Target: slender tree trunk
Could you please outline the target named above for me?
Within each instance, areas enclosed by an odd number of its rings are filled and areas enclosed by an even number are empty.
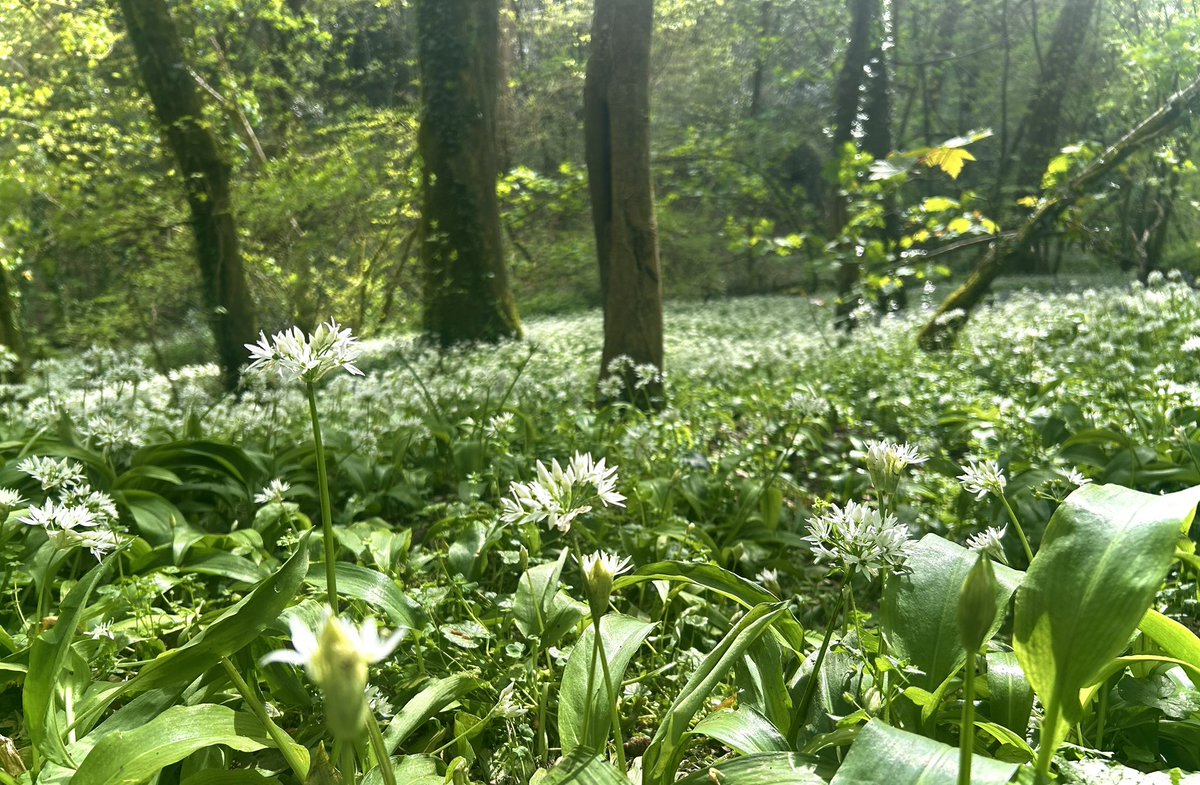
[[[0,261],[0,345],[17,356],[17,365],[6,374],[9,381],[18,381],[22,378],[25,361],[25,351],[21,321],[13,288],[13,277]],[[0,374],[0,378],[4,378],[5,374]]]
[[[610,374],[615,359],[626,357],[634,364],[663,369],[663,332],[662,287],[650,165],[649,62],[653,21],[653,0],[596,0],[584,92],[585,145],[604,314],[604,343],[600,371],[602,380]],[[657,408],[662,402],[662,380],[640,381],[631,368],[621,368],[623,387],[620,397],[645,408]]]
[[[496,109],[499,73],[499,17],[497,0],[420,0],[416,4],[423,115],[417,143],[423,160],[423,212],[421,224],[421,255],[425,272],[424,330],[441,345],[519,337],[521,331],[503,252],[497,192]]]
[[[918,336],[919,343],[926,351],[951,348],[973,310],[986,295],[992,282],[1001,274],[1016,255],[1026,249],[1075,200],[1136,151],[1174,128],[1200,106],[1200,78],[1190,84],[1105,151],[1064,187],[1058,196],[1043,200],[1031,216],[1014,232],[996,239],[966,281],[946,298]]]
[[[1043,74],[1026,111],[1024,141],[1017,177],[1017,185],[1035,191],[1040,190],[1041,177],[1050,159],[1057,153],[1063,142],[1062,125],[1064,113],[1064,102],[1072,85],[1076,84],[1074,73],[1097,0],[1066,0],[1060,12],[1051,37]]]
[[[235,389],[247,355],[244,345],[256,339],[254,307],[245,274],[232,207],[230,187],[231,167],[219,148],[216,136],[205,120],[199,92],[185,59],[182,43],[164,0],[118,0],[150,100],[182,175],[189,208],[208,319],[215,340],[222,381],[227,390]]]

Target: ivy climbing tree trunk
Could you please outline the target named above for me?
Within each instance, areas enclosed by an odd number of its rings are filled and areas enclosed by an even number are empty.
[[[118,0],[144,83],[157,118],[182,175],[189,208],[208,321],[213,332],[223,384],[229,390],[236,388],[247,354],[244,345],[256,340],[254,305],[247,283],[233,212],[230,189],[231,167],[219,148],[216,136],[205,120],[199,92],[184,56],[183,45],[164,0]]]
[[[649,63],[653,23],[653,0],[595,0],[584,91],[585,149],[604,312],[604,341],[600,373],[602,382],[616,370],[622,382],[620,391],[600,387],[600,400],[617,397],[648,409],[662,405],[663,331],[662,286],[650,161]],[[659,372],[653,380],[636,373],[633,366],[651,366]],[[616,367],[613,361],[627,357],[633,364]]]
[[[496,108],[499,85],[499,14],[497,0],[419,0],[416,7],[423,115],[417,141],[423,162],[423,208],[420,243],[424,272],[424,330],[441,345],[519,337],[521,331],[504,259],[496,184],[497,171]]]

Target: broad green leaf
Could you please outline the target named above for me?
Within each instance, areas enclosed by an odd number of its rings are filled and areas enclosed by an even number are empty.
[[[964,580],[977,558],[976,553],[934,534],[926,534],[913,549],[909,557],[907,574],[889,576],[882,608],[883,628],[894,653],[912,663],[924,673],[910,676],[911,684],[932,693],[952,673],[964,664],[967,652],[960,640],[957,618],[959,599]],[[1022,578],[1021,572],[994,563],[997,586],[995,598],[997,613],[988,637],[995,633],[1004,622],[1009,599]]]
[[[830,785],[958,785],[959,749],[928,738],[889,726],[878,720],[871,720],[860,731]],[[972,761],[971,774],[972,785],[1005,785],[1017,770],[1017,764],[1002,762],[975,754]]]
[[[567,755],[552,768],[538,785],[629,785],[629,780],[617,769],[591,750],[583,747],[577,747],[573,752]]]
[[[106,575],[114,559],[119,557],[119,553],[113,553],[79,580],[59,605],[57,622],[33,641],[30,648],[28,671],[25,678],[22,695],[25,729],[32,743],[44,757],[62,764],[70,764],[62,739],[53,720],[55,690],[77,629],[86,611],[91,594]]]
[[[986,657],[987,672],[986,678],[989,694],[988,704],[989,708],[988,715],[992,721],[1022,736],[1026,732],[1034,701],[1034,693],[1022,670],[1015,654],[1011,652],[989,652]]]
[[[72,785],[140,785],[165,767],[182,760],[196,751],[215,745],[223,745],[242,752],[255,752],[270,745],[263,727],[252,715],[238,713],[224,706],[204,704],[197,706],[176,706],[168,709],[153,720],[135,729],[109,733],[101,739],[83,761],[71,781]]]
[[[707,700],[712,691],[745,651],[757,638],[768,630],[771,624],[786,613],[786,605],[777,602],[757,604],[743,616],[699,665],[662,718],[643,759],[643,785],[668,785],[674,781],[677,768],[684,750],[685,735],[691,720]]]
[[[1014,649],[1028,680],[1051,715],[1061,708],[1060,720],[1044,732],[1055,748],[1063,739],[1068,726],[1081,720],[1080,691],[1097,680],[1104,668],[1123,651],[1148,610],[1170,566],[1180,533],[1190,526],[1200,494],[1200,487],[1159,497],[1113,485],[1087,485],[1074,491],[1050,518],[1041,546],[1017,592],[1014,627]]]
[[[406,755],[392,761],[396,782],[405,785],[445,785],[446,777],[438,772],[439,759],[429,755]],[[361,785],[384,785],[385,780],[379,767],[374,767],[363,779]]]
[[[712,564],[705,564],[676,561],[663,561],[644,566],[632,574],[620,577],[614,584],[615,591],[647,581],[686,582],[715,592],[735,601],[748,609],[764,603],[775,603],[780,600],[761,586],[729,571]],[[791,613],[787,611],[776,625],[785,644],[796,653],[805,652],[808,647],[804,640],[803,628]]]
[[[455,702],[464,695],[478,687],[479,683],[475,678],[462,674],[457,674],[434,682],[425,688],[405,704],[392,719],[384,733],[385,746],[389,754],[393,753],[406,738],[426,721]]]
[[[563,674],[560,692],[558,726],[563,751],[568,754],[580,745],[589,749],[600,749],[609,734],[611,723],[611,711],[605,687],[602,669],[598,657],[593,675],[590,705],[591,718],[588,738],[581,738],[589,703],[587,699],[588,668],[591,664],[594,644],[594,628],[590,624],[573,648]],[[632,617],[610,613],[601,618],[601,638],[615,690],[622,683],[625,671],[633,657],[655,625]]]
[[[701,720],[689,733],[693,735],[711,738],[743,755],[750,755],[758,753],[787,752],[792,748],[777,728],[760,714],[752,709],[744,706],[734,710],[727,709],[712,712]]]
[[[186,683],[215,665],[221,657],[231,656],[256,639],[263,630],[282,613],[299,589],[308,567],[308,533],[301,538],[294,553],[275,574],[258,584],[252,591],[183,645],[161,655],[147,664],[129,684],[129,690],[144,690],[171,684]]]
[[[736,684],[739,690],[739,705],[755,709],[782,733],[787,736],[791,728],[793,708],[791,693],[788,688],[784,673],[782,648],[773,636],[762,636],[750,647],[735,667]]]
[[[537,637],[543,646],[552,645],[585,614],[584,607],[560,589],[561,574],[569,553],[564,548],[557,560],[529,568],[519,580],[514,599],[513,611],[516,625],[526,638]]]
[[[824,785],[825,781],[815,773],[815,764],[794,753],[784,752],[771,752],[740,757],[704,768],[678,781],[676,785],[760,785]]]
[[[1196,670],[1200,670],[1200,640],[1195,633],[1183,625],[1151,608],[1143,618],[1139,625],[1139,629],[1160,648],[1171,657],[1191,664]]]
[[[279,781],[252,770],[238,770],[226,771],[214,769],[208,769],[194,774],[181,781],[180,785],[278,785]]]
[[[1063,784],[1069,785],[1200,785],[1200,774],[1189,774],[1181,772],[1177,769],[1149,773],[1130,768],[1114,762],[1093,759],[1078,761],[1060,761]]]
[[[421,623],[418,618],[420,612],[415,603],[408,599],[392,579],[376,570],[344,562],[338,562],[335,567],[338,595],[361,600],[386,613],[393,626],[419,630]],[[326,584],[325,563],[314,563],[305,579],[306,583],[324,592]]]

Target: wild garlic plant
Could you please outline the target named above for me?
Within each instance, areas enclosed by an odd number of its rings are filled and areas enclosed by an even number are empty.
[[[321,514],[328,604],[335,616],[338,609],[336,569],[336,537],[333,529],[331,499],[326,458],[316,397],[316,384],[332,372],[340,370],[359,377],[364,373],[355,365],[362,348],[350,329],[343,329],[332,319],[327,323],[323,323],[310,335],[306,335],[297,327],[275,334],[269,341],[263,332],[257,344],[246,344],[252,361],[247,368],[247,372],[276,373],[284,382],[300,382],[305,389],[315,451]]]

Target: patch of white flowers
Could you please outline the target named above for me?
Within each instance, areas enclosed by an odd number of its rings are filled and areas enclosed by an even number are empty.
[[[970,549],[1001,561],[1007,563],[1002,541],[1007,531],[1007,526],[1002,527],[988,527],[983,531],[970,536],[965,545]]]
[[[533,523],[544,523],[549,527],[566,533],[578,517],[592,511],[595,505],[624,507],[625,497],[616,490],[617,466],[607,467],[603,458],[597,461],[588,453],[576,453],[564,468],[555,458],[548,467],[540,461],[536,462],[536,478],[527,483],[515,482],[510,485],[511,498],[501,499],[503,521],[516,524]]]
[[[256,344],[246,344],[252,361],[246,370],[250,372],[276,372],[281,379],[315,383],[337,369],[355,375],[362,375],[362,371],[354,364],[361,354],[361,345],[349,329],[343,329],[334,320],[320,325],[312,334],[307,336],[297,327],[277,333],[269,340],[264,332]]]
[[[68,459],[56,459],[32,455],[18,463],[18,469],[38,480],[44,490],[57,493],[57,498],[47,498],[40,504],[30,506],[17,520],[26,525],[44,530],[49,540],[62,549],[81,547],[90,551],[98,560],[119,546],[122,540],[117,528],[118,512],[112,497],[88,486],[82,465]],[[9,501],[22,501],[18,495]],[[1,499],[0,506],[5,506]]]
[[[994,462],[979,460],[971,457],[963,468],[963,473],[958,478],[964,490],[975,495],[977,501],[990,493],[998,497],[1003,495],[1007,481],[999,466]]]
[[[824,512],[809,521],[810,534],[803,539],[810,543],[816,561],[835,565],[845,572],[853,571],[873,577],[882,571],[899,572],[903,570],[913,542],[907,527],[890,514],[882,514],[871,506],[850,501],[843,508],[833,504]]]

